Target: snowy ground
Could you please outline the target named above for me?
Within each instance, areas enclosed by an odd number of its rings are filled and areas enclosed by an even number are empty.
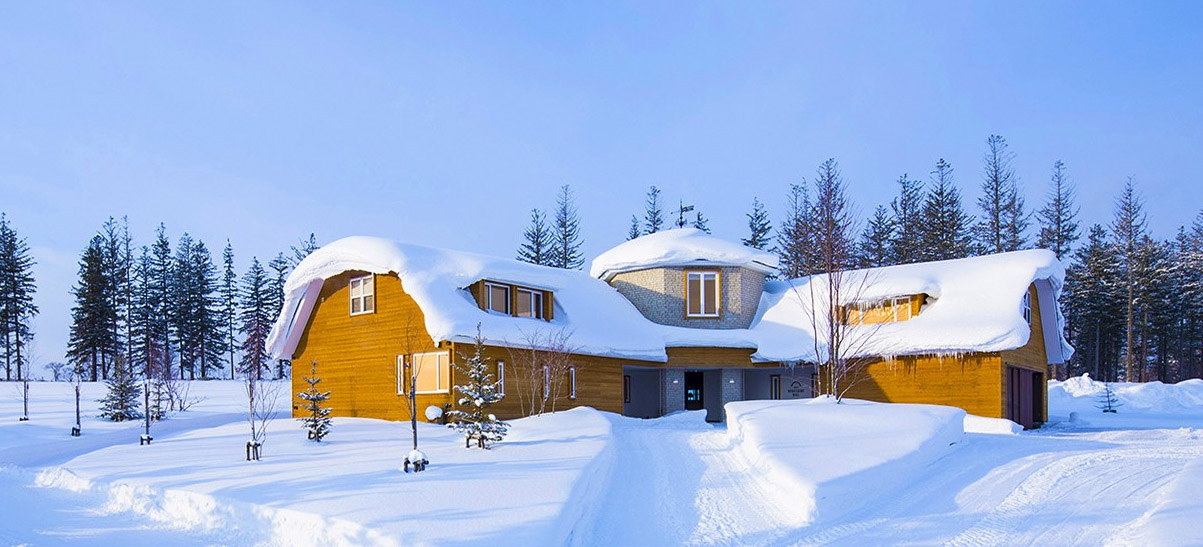
[[[1089,544],[1186,545],[1203,543],[1203,500],[1203,381],[1118,387],[1119,413],[1104,414],[1094,407],[1100,385],[1082,378],[1050,385],[1051,425],[1038,431],[1014,433],[1009,422],[966,417],[959,410],[920,405],[834,404],[824,401],[735,403],[728,407],[730,427],[706,424],[699,413],[684,413],[656,420],[637,420],[582,409],[515,422],[510,438],[491,451],[464,450],[461,438],[433,425],[422,425],[422,446],[435,464],[427,473],[406,475],[397,470],[409,443],[407,425],[360,419],[339,419],[327,444],[308,443],[295,420],[281,418],[272,423],[263,462],[245,463],[242,450],[247,436],[239,383],[196,382],[192,393],[205,401],[155,426],[153,446],[137,446],[138,424],[113,424],[90,417],[104,386],[84,384],[84,437],[66,435],[75,418],[69,384],[33,383],[32,421],[20,423],[16,385],[0,385],[0,544],[461,544],[478,541],[518,545],[831,544]]]

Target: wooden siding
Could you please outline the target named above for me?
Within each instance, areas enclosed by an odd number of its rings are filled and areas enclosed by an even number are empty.
[[[845,393],[846,397],[884,402],[936,404],[959,407],[973,414],[990,417],[1003,417],[1005,399],[999,396],[1002,386],[1000,361],[998,353],[980,353],[960,356],[916,356],[898,357],[892,360],[876,360],[865,367],[854,379],[851,387]]]
[[[922,306],[926,299],[927,294],[917,294],[890,298],[874,302],[882,306],[878,308],[861,309],[853,305],[843,306],[844,324],[871,324],[895,322],[899,311],[905,318],[896,321],[904,321],[916,317],[920,312]],[[895,300],[905,298],[905,302],[896,305]]]
[[[561,381],[559,396],[554,405],[556,410],[563,410],[580,406],[588,406],[600,410],[621,414],[623,406],[622,391],[622,366],[631,362],[608,358],[574,354],[570,359],[571,365],[576,368],[576,399],[570,399],[569,375],[565,374]],[[505,398],[492,407],[494,414],[503,419],[509,419],[524,416],[523,409],[531,407],[531,397],[542,398],[542,368],[537,364],[535,370],[528,369],[530,351],[487,345],[483,353],[496,379],[498,361],[505,363]],[[473,345],[464,343],[453,343],[454,363],[464,364],[473,351]],[[548,401],[545,407],[549,412],[553,405]]]
[[[328,403],[335,417],[366,417],[405,421],[409,417],[404,397],[397,394],[396,356],[411,352],[449,351],[449,347],[438,348],[425,329],[423,312],[403,289],[401,281],[393,275],[375,275],[375,312],[350,316],[348,280],[363,272],[346,272],[325,281],[293,356],[292,398],[294,416],[300,415],[302,401],[294,395],[307,387],[302,377],[309,374],[311,362],[316,361],[322,389],[332,391]],[[450,394],[431,394],[418,396],[419,413],[428,405],[442,406],[450,401]]]
[[[740,348],[684,347],[670,347],[666,349],[668,357],[667,363],[645,363],[650,366],[684,368],[748,367],[752,367],[751,356],[755,351],[754,349]]]
[[[1028,289],[1031,306],[1030,340],[1022,347],[1001,352],[1002,365],[999,372],[1001,381],[1000,395],[1003,401],[1007,400],[1009,386],[1007,380],[1007,367],[1014,367],[1026,369],[1042,373],[1045,381],[1049,380],[1049,368],[1039,301],[1036,288],[1033,283]],[[1041,423],[1047,421],[1048,412],[1047,405],[1047,392],[1045,392],[1041,411],[1036,413],[1034,420]]]

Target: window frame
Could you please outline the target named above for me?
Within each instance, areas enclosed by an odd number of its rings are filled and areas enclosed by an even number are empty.
[[[447,394],[451,392],[451,366],[449,353],[445,351],[432,351],[430,352],[418,352],[409,354],[409,366],[411,373],[420,375],[421,371],[414,371],[414,364],[418,357],[433,355],[438,356],[435,369],[436,379],[436,390],[417,390],[415,380],[415,395],[443,394]],[[447,372],[447,377],[443,378],[443,372],[445,368]],[[446,363],[442,362],[446,359]]]
[[[692,269],[685,270],[684,297],[685,305],[684,310],[686,319],[712,319],[721,318],[722,310],[721,302],[722,290],[721,284],[722,278],[722,270],[714,269]],[[699,284],[699,313],[691,313],[691,305],[690,284],[693,276],[697,276]],[[714,313],[710,314],[705,313],[707,301],[706,289],[706,279],[709,275],[714,277]]]
[[[542,366],[544,374],[543,389],[543,400],[545,401],[549,399],[551,394],[550,381],[551,380],[550,373],[550,369],[549,365],[545,364]]]
[[[623,376],[623,387],[624,403],[631,403],[631,377],[629,374]]]
[[[544,296],[543,291],[529,288],[516,286],[514,289],[516,296],[514,300],[513,312],[514,316],[537,319],[544,319]],[[530,315],[524,315],[518,311],[517,303],[521,301],[524,297],[524,293],[530,308]]]
[[[1023,317],[1028,325],[1032,325],[1032,316],[1033,312],[1032,308],[1031,295],[1031,291],[1025,291],[1021,301],[1021,313]]]
[[[372,314],[376,312],[375,299],[375,292],[376,284],[374,280],[375,274],[367,274],[367,275],[352,277],[348,280],[348,291],[349,295],[348,308],[350,316],[354,316]],[[371,292],[366,294],[363,293],[363,280],[370,280]],[[354,306],[358,299],[361,307],[360,311],[355,311]],[[356,282],[359,282],[359,286],[360,294],[355,294],[356,286]],[[364,304],[371,301],[371,308],[369,311]]]
[[[495,363],[497,363],[498,378],[497,382],[498,386],[498,392],[501,397],[505,398],[505,361],[499,360]]]
[[[485,281],[484,285],[485,287],[485,311],[489,313],[493,313],[505,315],[512,315],[513,311],[513,306],[512,287],[509,285]],[[505,304],[505,312],[493,308],[493,289],[495,288],[504,290],[506,295]]]
[[[576,382],[576,368],[577,367],[573,366],[569,368],[570,384],[570,388],[569,399],[574,401],[577,397]]]

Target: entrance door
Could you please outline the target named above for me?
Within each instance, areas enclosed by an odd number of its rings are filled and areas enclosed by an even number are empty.
[[[1039,374],[1025,369],[1013,367],[1008,367],[1008,418],[1027,429],[1033,428],[1038,414],[1036,406],[1038,402],[1043,405],[1042,398],[1037,398],[1035,377]]]
[[[702,410],[704,407],[703,390],[704,380],[703,372],[684,372],[684,380],[685,410]]]

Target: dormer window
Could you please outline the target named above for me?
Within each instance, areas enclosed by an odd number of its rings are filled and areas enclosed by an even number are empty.
[[[506,315],[510,315],[510,298],[509,287],[505,285],[490,283],[485,283],[486,310],[492,311]]]
[[[524,317],[543,319],[543,292],[521,288],[516,289],[515,310],[515,316]]]
[[[353,278],[349,281],[350,304],[350,315],[356,315],[370,313],[374,312],[374,288],[373,275],[369,275],[361,277]]]
[[[720,287],[720,272],[712,270],[701,270],[686,272],[686,318],[712,318],[719,317]]]
[[[1032,320],[1032,314],[1031,299],[1030,292],[1024,292],[1022,299],[1022,314],[1025,321],[1030,325]]]
[[[912,311],[915,300],[922,297],[922,295],[902,296],[869,301],[855,302],[844,307],[845,324],[852,325],[859,325],[906,321],[913,317]]]

